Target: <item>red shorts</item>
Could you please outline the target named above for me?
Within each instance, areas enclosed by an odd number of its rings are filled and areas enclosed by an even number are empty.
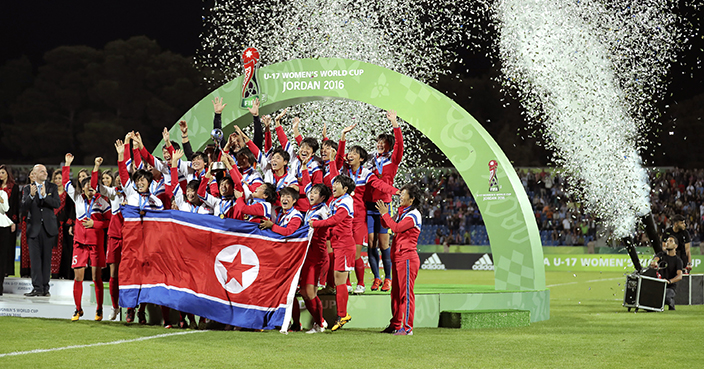
[[[74,241],[73,255],[71,268],[82,268],[88,266],[88,260],[90,260],[90,265],[93,267],[104,268],[106,265],[105,254],[102,246],[90,245],[82,244]]]
[[[352,225],[353,227],[353,236],[356,245],[362,245],[366,246],[368,243],[368,228],[367,230],[366,216],[359,221],[355,220]]]
[[[122,244],[123,242],[121,238],[108,237],[108,243],[106,261],[109,264],[119,263],[121,260],[121,256]]]
[[[301,288],[306,285],[310,285],[317,286],[320,275],[324,261],[320,260],[314,261],[309,262],[307,259],[303,265],[301,271],[299,282]]]
[[[355,260],[355,248],[344,248],[342,249],[334,249],[334,271],[347,272],[354,270]]]

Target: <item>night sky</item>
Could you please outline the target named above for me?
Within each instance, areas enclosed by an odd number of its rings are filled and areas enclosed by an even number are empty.
[[[2,38],[2,48],[0,56],[0,63],[26,54],[35,66],[41,63],[43,54],[47,51],[62,45],[85,45],[95,48],[101,48],[110,41],[144,35],[157,41],[161,47],[185,56],[195,56],[202,25],[202,2],[197,0],[154,0],[90,1],[82,0],[58,1],[37,0],[33,1],[0,1],[0,34]]]
[[[6,1],[0,1],[0,36],[1,40],[0,63],[26,55],[36,68],[42,64],[42,57],[45,52],[62,45],[85,45],[95,48],[101,48],[110,41],[144,35],[155,40],[163,48],[185,56],[194,56],[199,46],[199,36],[202,31],[203,1],[193,0],[127,0],[110,2],[77,0],[65,1],[36,0],[32,1]],[[671,85],[665,100],[667,105],[704,93],[704,73],[700,65],[704,50],[704,39],[701,34],[690,41],[690,49],[680,57],[682,62],[671,69]],[[478,69],[488,71],[489,61],[481,57],[464,59],[483,66]],[[688,138],[692,143],[704,141],[704,129],[700,137]],[[698,15],[688,15],[696,24],[700,23]],[[214,0],[205,0],[210,4]]]

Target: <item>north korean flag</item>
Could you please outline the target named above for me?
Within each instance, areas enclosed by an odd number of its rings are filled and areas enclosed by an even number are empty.
[[[141,216],[137,207],[125,206],[122,211],[124,218],[122,259],[119,267],[120,305],[124,307],[134,307],[141,303],[152,303],[205,317],[224,324],[253,329],[287,329],[296,287],[310,240],[309,227],[304,225],[292,235],[284,237],[269,230],[259,230],[258,224],[232,219],[221,219],[215,216],[172,210],[161,211],[145,210]]]

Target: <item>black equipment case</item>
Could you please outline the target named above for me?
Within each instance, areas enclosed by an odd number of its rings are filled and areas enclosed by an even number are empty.
[[[651,277],[635,273],[627,276],[624,292],[624,299],[623,306],[628,308],[631,312],[631,308],[648,310],[653,311],[664,311],[665,295],[667,283],[666,280]]]

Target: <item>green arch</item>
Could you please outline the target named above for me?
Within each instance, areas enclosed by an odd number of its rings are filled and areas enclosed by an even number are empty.
[[[330,58],[297,59],[260,68],[258,74],[260,91],[267,95],[260,109],[263,115],[288,106],[324,99],[348,99],[363,102],[385,110],[395,109],[399,117],[418,129],[436,144],[447,156],[462,176],[474,196],[485,223],[493,254],[495,275],[495,290],[509,291],[545,290],[545,274],[541,241],[529,200],[511,163],[493,139],[470,114],[448,97],[424,83],[380,66],[353,60]],[[194,149],[204,147],[210,139],[213,115],[212,98],[223,97],[228,104],[222,115],[225,134],[233,130],[233,124],[244,126],[251,123],[251,117],[246,109],[239,108],[241,100],[242,75],[211,92],[183,115],[182,119],[188,121],[190,141]],[[495,191],[490,191],[489,163],[492,159],[498,163]],[[293,87],[297,81],[299,88],[304,84],[306,89],[284,91],[285,85]],[[339,76],[325,78],[322,71],[336,71]],[[170,131],[173,137],[179,137],[180,132],[176,123]],[[303,75],[285,75],[285,73],[308,72]]]

